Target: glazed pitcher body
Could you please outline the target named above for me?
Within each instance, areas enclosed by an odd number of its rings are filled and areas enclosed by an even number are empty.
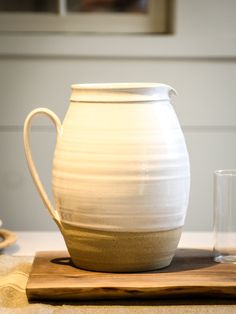
[[[186,213],[188,202],[190,181],[189,160],[184,138],[176,115],[170,102],[170,95],[174,89],[162,84],[143,84],[97,84],[73,85],[69,108],[61,126],[58,118],[48,110],[46,112],[58,128],[58,134],[52,169],[52,183],[55,205],[55,210],[47,198],[40,181],[35,176],[35,169],[30,168],[38,189],[46,204],[61,230],[73,262],[77,267],[101,271],[141,271],[165,267],[170,263],[178,244]],[[30,165],[32,159],[27,141],[30,122],[33,115],[26,122],[25,132],[26,154]]]

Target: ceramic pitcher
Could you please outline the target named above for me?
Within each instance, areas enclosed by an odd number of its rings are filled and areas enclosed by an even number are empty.
[[[26,157],[32,177],[46,207],[62,232],[73,263],[77,267],[96,271],[123,272],[145,271],[164,267],[170,264],[178,244],[185,218],[189,195],[190,181],[189,159],[184,137],[170,99],[174,91],[169,85],[151,83],[118,83],[114,84],[73,84],[69,107],[62,125],[54,112],[44,108],[35,109],[26,117],[24,129],[24,141]],[[44,114],[52,120],[57,130],[57,140],[52,169],[52,185],[55,205],[51,204],[46,194],[34,165],[30,149],[29,135],[32,118],[39,114]]]

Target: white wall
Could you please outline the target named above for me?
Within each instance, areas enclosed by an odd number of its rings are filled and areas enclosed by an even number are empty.
[[[56,229],[43,206],[30,177],[24,157],[22,138],[22,127],[24,119],[28,112],[37,106],[45,106],[55,111],[62,119],[66,111],[72,83],[135,81],[164,82],[176,88],[179,94],[175,102],[175,108],[183,128],[189,150],[192,174],[192,183],[189,208],[185,226],[185,230],[211,230],[213,211],[213,170],[221,168],[236,168],[236,103],[235,98],[236,76],[236,21],[234,17],[236,10],[236,1],[232,0],[178,0],[176,4],[176,26],[174,35],[148,36],[117,35],[113,36],[91,36],[30,34],[0,34],[0,142],[1,146],[0,181],[0,216],[6,228],[18,230],[43,230]],[[36,119],[32,135],[33,153],[41,176],[47,190],[50,191],[50,170],[54,147],[55,137],[53,128],[44,120]]]

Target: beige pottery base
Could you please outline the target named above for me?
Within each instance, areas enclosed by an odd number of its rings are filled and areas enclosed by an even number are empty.
[[[181,235],[182,227],[173,230],[154,232],[116,232],[87,229],[81,228],[62,222],[62,227],[60,227],[73,263],[76,267],[89,270],[108,272],[136,272],[153,270],[162,268],[168,266],[171,262],[178,244]]]

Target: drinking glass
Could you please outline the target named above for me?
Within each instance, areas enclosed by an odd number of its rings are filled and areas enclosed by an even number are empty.
[[[236,170],[217,170],[214,174],[214,241],[214,259],[216,262],[227,263],[236,263]]]

